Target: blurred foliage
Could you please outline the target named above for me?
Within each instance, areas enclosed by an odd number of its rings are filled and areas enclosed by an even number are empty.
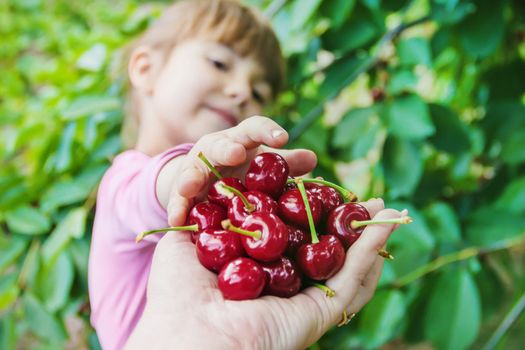
[[[359,194],[360,198],[384,197],[389,207],[408,208],[416,223],[399,229],[388,247],[396,259],[386,264],[376,296],[347,327],[332,330],[311,349],[404,349],[416,344],[421,348],[452,349],[482,348],[515,349],[523,347],[525,330],[523,294],[525,290],[525,6],[522,1],[456,0],[329,0],[251,1],[270,16],[288,59],[288,88],[268,111],[291,132],[291,147],[308,147],[318,152],[319,164],[316,174],[341,183]],[[121,148],[118,134],[122,116],[123,79],[119,69],[122,46],[144,29],[160,12],[165,3],[146,3],[135,1],[0,0],[0,8],[0,260],[0,349],[24,348],[47,349],[70,348],[99,348],[97,337],[89,325],[89,305],[87,295],[87,261],[97,182]]]

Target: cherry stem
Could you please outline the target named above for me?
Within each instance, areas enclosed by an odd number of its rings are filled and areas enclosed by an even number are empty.
[[[257,230],[258,231],[250,231],[242,229],[233,225],[230,220],[226,219],[221,222],[223,229],[236,233],[237,233],[254,238],[254,239],[258,240],[260,239],[262,235],[261,231]]]
[[[141,233],[137,235],[135,240],[137,244],[139,242],[145,237],[151,234],[169,231],[198,231],[198,228],[199,229],[197,224],[192,225],[182,226],[164,228],[147,231]]]
[[[320,289],[324,292],[325,292],[326,296],[332,298],[330,297],[334,297],[336,293],[333,289],[330,288],[325,285],[319,283],[313,282],[309,282],[311,286],[313,286]]]
[[[256,209],[254,204],[250,203],[247,199],[242,192],[235,188],[227,185],[223,183],[217,183],[219,184],[215,185],[219,187],[219,192],[229,198],[233,197],[233,195],[237,195],[243,203],[246,209],[249,213],[253,212]],[[220,190],[224,190],[225,191],[220,191]],[[224,192],[229,192],[227,193]]]
[[[351,222],[351,226],[354,230],[355,229],[359,227],[368,225],[373,224],[408,224],[412,222],[412,218],[408,216],[403,216],[405,217],[380,220],[364,220],[360,221],[354,220]]]
[[[199,151],[198,156],[206,165],[209,169],[218,179],[222,179],[223,177],[217,170],[209,161],[204,155],[201,151],[200,153]]]
[[[307,200],[306,190],[304,186],[303,181],[300,177],[296,181],[299,191],[301,194],[305,208],[309,224],[312,241],[314,244],[319,242],[314,223],[308,199]]]
[[[306,183],[317,183],[322,184],[326,186],[331,187],[335,189],[340,193],[343,198],[344,202],[353,202],[357,201],[357,196],[352,192],[334,183],[321,179],[317,178],[313,179],[307,178],[303,178],[302,181]],[[288,182],[286,183],[297,183],[297,179],[290,179],[286,181]]]

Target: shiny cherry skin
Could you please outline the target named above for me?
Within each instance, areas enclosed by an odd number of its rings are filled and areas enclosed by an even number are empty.
[[[278,214],[286,223],[295,225],[301,228],[307,229],[309,230],[308,220],[303,200],[299,189],[291,189],[283,194],[278,201]],[[306,194],[312,214],[314,225],[318,225],[322,216],[322,205],[317,197],[307,191]]]
[[[287,227],[280,219],[277,215],[269,213],[254,213],[246,217],[240,228],[249,231],[260,231],[262,236],[258,239],[247,236],[242,236],[241,238],[244,249],[249,256],[259,261],[263,261],[267,262],[275,260],[282,256],[288,244],[288,231]]]
[[[238,234],[226,230],[206,229],[198,235],[196,242],[196,248],[197,256],[201,264],[208,269],[218,273],[225,264],[237,258],[245,255],[241,240]]]
[[[305,183],[305,187],[307,191],[311,193],[319,199],[322,205],[323,217],[326,217],[330,211],[343,203],[343,199],[337,190],[329,186],[313,183]]]
[[[222,269],[218,276],[218,286],[225,299],[234,300],[244,300],[257,298],[263,290],[266,282],[266,276],[263,270],[258,263],[251,259],[243,257],[241,257],[227,263]]]
[[[288,244],[284,254],[290,258],[295,259],[296,254],[299,247],[303,245],[311,242],[311,235],[303,230],[291,225],[287,225],[288,229]]]
[[[332,235],[320,235],[318,243],[312,243],[306,244],[300,247],[297,252],[296,261],[302,273],[313,280],[321,281],[329,279],[339,271],[343,265],[345,260],[345,251],[341,243],[338,238]]]
[[[351,223],[354,219],[358,221],[365,220],[370,220],[370,216],[369,213],[365,207],[357,203],[345,203],[332,210],[329,215],[326,224],[326,232],[331,235],[335,235],[341,242],[346,250],[357,240],[365,228],[361,227],[355,229],[351,227]]]
[[[276,199],[282,194],[288,178],[289,168],[287,163],[281,155],[271,152],[266,152],[258,155],[251,161],[250,165],[245,177],[245,181],[246,187],[250,190],[257,190],[268,194]]]
[[[263,291],[263,295],[270,295],[287,298],[291,297],[297,294],[301,288],[301,275],[295,263],[290,259],[283,256],[278,260],[271,262],[261,262],[260,264],[266,275],[266,285]]]
[[[192,231],[192,241],[194,244],[199,233],[203,230],[208,228],[215,229],[222,229],[221,224],[222,220],[226,219],[227,215],[227,211],[222,206],[209,202],[202,202],[195,205],[190,211],[188,217],[187,224],[189,225],[198,224],[198,231]]]
[[[216,187],[219,182],[221,182],[226,185],[234,188],[242,192],[244,192],[248,189],[242,184],[241,180],[233,177],[225,177],[224,179],[218,180],[212,184],[209,189],[208,194],[208,200],[213,203],[223,206],[225,208],[227,208],[230,202],[230,198],[219,192]]]
[[[228,210],[227,215],[233,225],[238,226],[242,225],[245,220],[247,216],[255,212],[277,213],[277,202],[273,198],[266,194],[262,192],[258,191],[248,191],[243,193],[243,194],[249,202],[255,206],[254,212],[249,213],[241,199],[237,196],[231,199],[230,205],[228,206]]]

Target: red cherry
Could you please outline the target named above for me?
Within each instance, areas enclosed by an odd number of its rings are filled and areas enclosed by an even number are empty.
[[[345,251],[341,243],[338,238],[332,235],[323,235],[319,237],[319,242],[306,244],[300,247],[297,253],[296,260],[299,267],[302,272],[311,279],[320,281],[328,279],[335,275],[340,270],[344,263],[345,259]]]
[[[307,191],[311,193],[318,198],[322,205],[323,216],[327,216],[329,212],[335,208],[343,203],[343,199],[337,190],[331,187],[318,184],[314,183],[305,183],[305,187]]]
[[[337,207],[331,211],[328,217],[326,225],[326,231],[328,234],[336,236],[341,242],[346,250],[357,240],[363,231],[365,227],[352,228],[352,221],[356,220],[357,221],[370,220],[370,215],[365,207],[356,203],[346,203]]]
[[[307,214],[305,208],[304,202],[300,193],[299,189],[291,189],[283,194],[279,199],[278,204],[278,211],[279,215],[285,222],[296,225],[302,228],[309,229]],[[322,205],[318,198],[311,193],[307,192],[306,194],[310,207],[314,224],[317,225],[320,221],[322,214]]]
[[[270,152],[258,154],[251,162],[249,168],[246,174],[245,181],[246,187],[250,190],[257,190],[268,194],[274,198],[278,198],[283,192],[289,173],[289,167],[283,157],[278,154]]]
[[[235,233],[226,230],[206,229],[200,233],[196,241],[196,250],[198,258],[202,265],[208,269],[215,272],[219,272],[224,265],[230,261],[244,255],[244,250],[239,235]]]
[[[295,258],[298,248],[303,245],[311,242],[311,235],[300,229],[291,225],[287,225],[288,231],[288,244],[285,253],[285,255],[291,258]]]
[[[272,262],[264,262],[260,264],[266,275],[266,285],[263,294],[277,296],[286,298],[291,297],[298,293],[301,287],[301,276],[297,267],[293,261],[286,257],[281,257],[280,259]]]
[[[277,215],[269,213],[254,213],[246,217],[241,227],[244,230],[253,232],[260,231],[260,239],[248,236],[242,236],[241,239],[245,250],[248,255],[253,258],[260,261],[272,261],[281,257],[287,247],[288,241],[288,230],[286,225],[281,221]]]
[[[260,295],[265,286],[266,278],[264,271],[256,262],[248,258],[241,257],[227,263],[220,272],[218,278],[218,286],[222,293],[225,299],[238,300],[255,299]]]
[[[268,195],[259,191],[249,191],[242,194],[246,199],[247,201],[253,205],[253,211],[250,212],[239,196],[235,196],[231,201],[229,206],[227,215],[231,222],[236,226],[240,226],[245,220],[247,216],[253,213],[258,212],[277,213],[277,202]]]
[[[230,198],[225,195],[221,193],[221,191],[217,189],[217,184],[221,183],[234,188],[242,192],[247,191],[245,187],[239,179],[232,177],[227,177],[216,181],[212,185],[209,189],[208,194],[208,200],[213,203],[223,206],[225,208],[227,208],[230,202]]]
[[[187,222],[189,226],[190,225],[197,224],[198,228],[198,231],[192,231],[192,242],[195,243],[197,237],[201,231],[208,228],[215,229],[222,229],[221,224],[222,220],[226,219],[227,213],[225,209],[221,206],[213,203],[207,202],[202,202],[195,205],[190,211]]]

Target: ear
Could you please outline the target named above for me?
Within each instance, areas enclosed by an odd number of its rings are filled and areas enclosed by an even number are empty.
[[[134,88],[144,94],[149,95],[153,92],[156,79],[162,67],[162,61],[159,52],[149,47],[141,46],[136,48],[131,55],[128,67],[128,72],[130,81]]]

